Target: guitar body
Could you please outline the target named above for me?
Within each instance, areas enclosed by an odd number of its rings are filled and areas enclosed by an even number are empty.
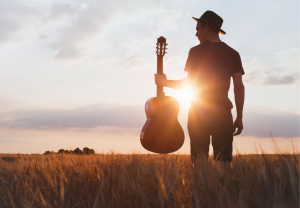
[[[140,141],[143,147],[147,150],[156,153],[165,154],[169,153],[174,152],[180,149],[184,142],[184,132],[177,119],[179,110],[179,103],[173,98],[169,96],[165,96],[163,90],[163,86],[157,86],[157,97],[155,97],[148,99],[145,105],[147,120],[141,132]],[[167,43],[165,37],[160,37],[157,41],[157,74],[163,74],[163,57],[165,53]]]
[[[164,154],[174,152],[180,149],[184,142],[184,132],[177,119],[178,114],[179,110],[179,105],[177,101],[173,98],[168,96],[157,97],[151,98],[146,102],[145,107],[146,114],[147,120],[142,130],[140,138],[141,143],[143,147],[149,151],[156,153]]]

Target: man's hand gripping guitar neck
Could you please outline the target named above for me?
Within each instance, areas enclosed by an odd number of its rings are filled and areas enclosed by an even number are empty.
[[[167,87],[175,89],[183,89],[184,85],[186,84],[187,78],[186,78],[179,80],[167,80],[167,78],[165,74],[155,74],[155,84],[159,86]]]

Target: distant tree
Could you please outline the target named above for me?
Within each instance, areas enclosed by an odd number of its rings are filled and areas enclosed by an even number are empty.
[[[44,155],[48,155],[52,153],[49,151],[45,151]]]
[[[44,155],[54,154],[56,152],[52,151],[45,151]]]
[[[94,154],[95,154],[95,151],[92,149],[88,149],[90,148],[87,147],[83,148],[83,153],[87,155]]]
[[[60,149],[58,152],[58,154],[64,154],[65,152],[65,150],[64,149]]]
[[[65,154],[69,154],[69,151],[67,150],[64,151]]]
[[[77,154],[82,155],[83,154],[82,150],[81,150],[78,148],[77,147],[74,151],[74,154]]]
[[[72,154],[74,154],[74,152],[75,151],[71,150],[67,153]]]
[[[87,155],[91,154],[90,153],[90,149],[88,147],[84,147],[83,149],[83,153]]]

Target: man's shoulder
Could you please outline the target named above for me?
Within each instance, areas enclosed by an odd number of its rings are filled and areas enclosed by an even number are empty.
[[[223,41],[224,45],[228,48],[228,51],[229,49],[232,53],[239,54],[237,51],[230,46],[224,42]]]
[[[189,54],[190,55],[203,54],[201,53],[206,51],[205,47],[206,49],[206,44],[202,43],[200,44],[199,44],[191,48],[190,47]]]
[[[205,51],[210,49],[212,45],[211,42],[207,41],[204,42],[195,46],[190,49],[190,53],[193,52],[191,53],[195,52],[194,53],[198,51],[198,52],[201,51]],[[221,42],[223,43],[218,46],[222,49],[224,49],[234,54],[240,54],[237,51],[230,46],[224,42]]]
[[[190,51],[195,51],[200,50],[206,47],[206,44],[204,43],[200,44],[199,44],[191,48]]]

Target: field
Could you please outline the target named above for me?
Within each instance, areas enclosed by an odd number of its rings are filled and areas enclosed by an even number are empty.
[[[222,208],[228,207],[233,208],[237,207],[272,208],[299,208],[299,154],[249,155],[236,155],[233,160],[233,171],[226,171],[216,163],[211,158],[207,161],[199,159],[193,167],[189,155],[145,155],[139,154],[123,155],[111,153],[112,154],[80,155],[67,155],[63,154],[45,155],[0,155],[0,207],[95,207],[189,207]]]

